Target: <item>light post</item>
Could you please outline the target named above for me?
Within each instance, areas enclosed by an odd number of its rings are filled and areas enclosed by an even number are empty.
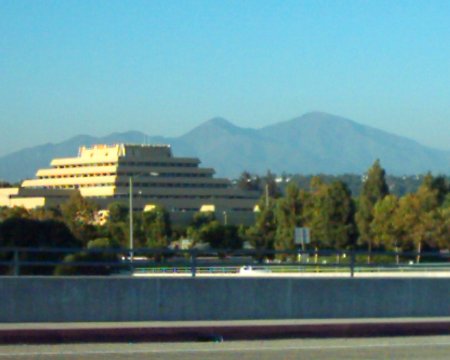
[[[135,175],[130,175],[129,178],[129,240],[130,258],[130,262],[133,262],[134,252],[134,239],[133,216],[133,179],[148,174],[151,176],[159,176],[159,173],[155,172],[152,172],[148,173],[139,173]]]
[[[228,225],[227,212],[225,211],[223,211],[224,222],[224,226],[227,226]]]
[[[129,238],[130,258],[130,262],[133,262],[134,239],[133,234],[133,176],[129,176]]]

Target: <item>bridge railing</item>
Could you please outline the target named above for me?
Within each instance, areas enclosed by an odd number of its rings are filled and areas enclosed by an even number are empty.
[[[446,252],[388,252],[352,250],[269,250],[247,249],[240,250],[218,249],[191,249],[187,250],[171,249],[157,249],[141,248],[137,249],[111,248],[78,249],[70,248],[40,248],[0,247],[0,275],[11,275],[15,276],[28,275],[119,275],[127,276],[186,275],[194,277],[198,275],[238,274],[243,275],[284,275],[321,273],[326,274],[347,274],[352,277],[356,274],[367,273],[399,272],[442,273],[450,275],[450,254]]]

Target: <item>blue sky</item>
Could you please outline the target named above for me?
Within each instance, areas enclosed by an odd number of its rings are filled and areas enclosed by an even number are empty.
[[[337,1],[231,1],[210,0],[206,1],[81,1],[18,1],[0,0],[0,155],[28,146],[49,142],[59,142],[78,134],[105,135],[115,131],[140,130],[152,135],[178,136],[214,116],[223,116],[239,126],[257,128],[293,118],[309,111],[322,111],[350,118],[358,122],[411,138],[430,146],[450,150],[450,1]]]

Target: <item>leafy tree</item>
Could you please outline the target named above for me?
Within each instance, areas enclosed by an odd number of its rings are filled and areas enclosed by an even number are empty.
[[[47,248],[77,248],[82,245],[73,235],[66,225],[60,221],[50,220],[41,221],[32,219],[22,218],[8,218],[0,224],[0,247]],[[63,259],[65,253],[53,252],[42,252],[33,253],[29,252],[22,252],[20,255],[20,261],[54,261]],[[53,266],[28,266],[21,269],[21,274],[43,274],[47,275],[53,272]],[[4,260],[12,259],[12,254],[5,254],[1,254]],[[9,271],[3,267],[2,272]]]
[[[143,231],[146,241],[147,247],[156,248],[164,248],[168,246],[171,233],[171,228],[169,214],[161,207],[156,207],[155,209],[142,213],[142,225]]]
[[[115,271],[115,264],[119,262],[119,257],[117,253],[107,251],[111,249],[117,249],[121,246],[117,241],[106,238],[98,238],[88,242],[87,246],[87,250],[74,254],[67,255],[64,259],[62,264],[58,265],[54,270],[54,274],[59,276],[74,275],[108,275]],[[84,265],[69,264],[74,262],[83,264]],[[103,261],[106,265],[100,265]],[[89,265],[89,263],[97,263],[95,264]],[[101,250],[98,252],[94,250]]]
[[[394,195],[388,195],[376,203],[373,210],[373,219],[370,227],[371,233],[373,236],[373,241],[375,246],[389,250],[400,251],[400,245],[399,241],[401,234],[395,222],[396,215],[399,205],[399,199]],[[397,263],[399,260],[397,256]]]
[[[203,243],[208,243],[212,249],[238,249],[242,248],[243,243],[242,239],[239,235],[237,226],[231,225],[224,225],[220,224],[216,219],[210,222],[201,226],[194,234],[196,242]]]
[[[295,227],[302,225],[302,204],[300,200],[300,191],[295,183],[290,183],[287,188],[285,196],[277,200],[276,207],[276,217],[277,227],[275,237],[275,249],[280,250],[291,250],[295,249],[294,236]]]
[[[207,224],[215,220],[216,220],[216,218],[214,212],[198,212],[194,214],[190,227],[197,229],[198,229],[205,224]]]
[[[254,225],[250,227],[244,232],[244,236],[255,249],[259,249],[270,250],[274,249],[275,235],[277,226],[275,216],[275,200],[269,197],[268,202],[264,195],[260,200],[258,204],[259,211],[256,216],[256,220]]]
[[[305,216],[311,229],[312,239],[316,245],[327,248],[344,249],[352,246],[355,236],[354,211],[354,205],[350,191],[346,185],[340,181],[335,181],[330,186],[322,183],[315,185],[316,189],[311,195],[305,206]]]
[[[385,178],[385,171],[380,165],[379,159],[375,161],[375,162],[369,170],[360,195],[359,200],[358,209],[356,215],[356,221],[359,233],[359,244],[367,246],[368,256],[368,262],[371,263],[371,254],[373,247],[373,235],[370,230],[370,225],[373,219],[373,208],[378,201],[382,200],[385,196],[389,194],[389,190]]]
[[[106,228],[108,232],[108,237],[121,244],[122,247],[129,247],[129,211],[128,207],[123,204],[119,202],[113,202],[108,206],[108,210],[109,214],[106,225]]]
[[[88,240],[94,239],[97,235],[97,230],[95,225],[96,221],[96,216],[99,209],[98,205],[91,201],[81,196],[81,194],[77,191],[70,196],[68,201],[61,205],[61,210],[64,221],[72,232],[83,244],[87,244]]]
[[[400,199],[398,210],[395,217],[395,222],[396,226],[399,230],[400,238],[402,245],[405,249],[413,249],[418,253],[416,262],[420,262],[420,255],[424,246],[435,247],[440,243],[445,243],[449,233],[446,219],[442,216],[444,214],[438,206],[438,191],[434,190],[429,187],[429,181],[426,179],[419,189],[416,194],[409,194]]]
[[[128,221],[129,213],[129,209],[127,206],[120,202],[113,202],[109,204],[107,209],[109,214],[108,219],[110,222],[115,223],[122,222],[126,222]]]
[[[450,183],[444,176],[440,176],[434,177],[429,173],[428,173],[423,180],[422,186],[425,186],[431,190],[435,191],[436,193],[437,200],[439,205],[442,205],[444,202],[448,193],[450,192]]]
[[[58,207],[52,207],[48,208],[44,207],[40,207],[30,210],[29,212],[29,216],[34,219],[39,220],[50,220],[63,221],[62,213],[60,208]]]
[[[0,220],[5,220],[9,218],[25,218],[29,219],[32,217],[30,213],[30,211],[23,207],[19,207],[15,206],[13,207],[2,207],[0,210]]]

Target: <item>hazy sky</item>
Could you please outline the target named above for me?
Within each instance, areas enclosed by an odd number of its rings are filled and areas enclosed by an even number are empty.
[[[350,118],[361,123],[415,139],[424,144],[450,151],[450,1],[391,1],[314,0],[310,1],[219,0],[199,1],[93,1],[38,1],[0,0],[0,155],[28,146],[49,142],[59,142],[78,134],[105,135],[115,131],[140,130],[152,135],[178,136],[213,116],[223,116],[239,126],[256,128],[293,118],[309,111],[318,110]]]

